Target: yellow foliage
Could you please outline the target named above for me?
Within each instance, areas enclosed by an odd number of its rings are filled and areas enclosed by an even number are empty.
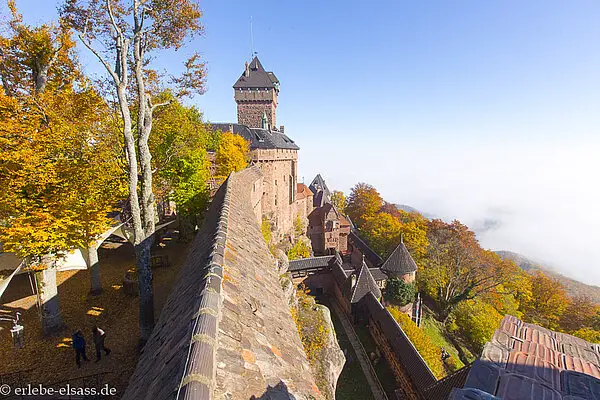
[[[430,338],[413,322],[409,316],[402,312],[395,306],[388,306],[387,309],[394,318],[420,354],[423,358],[437,379],[443,378],[445,371],[441,357],[441,349],[433,344]]]
[[[25,257],[65,251],[78,247],[85,248],[113,222],[107,216],[124,194],[124,176],[119,159],[121,146],[112,125],[109,108],[80,72],[73,51],[74,43],[68,32],[50,25],[35,28],[24,24],[13,6],[10,36],[0,38],[3,44],[3,77],[4,89],[0,95],[0,219],[4,222],[0,227],[0,240],[4,245],[4,249]]]
[[[227,177],[231,172],[243,170],[248,164],[250,145],[248,141],[241,136],[228,132],[227,132],[222,135],[216,154],[216,162],[218,166],[218,175],[222,177]]]
[[[298,302],[297,308],[292,307],[291,311],[292,317],[296,323],[299,335],[309,362],[313,370],[320,390],[324,392],[327,391],[327,377],[324,376],[324,371],[322,367],[322,363],[324,359],[323,350],[325,349],[330,332],[321,312],[314,306],[316,305],[314,297],[309,296],[307,288],[303,287],[298,290],[296,294]]]

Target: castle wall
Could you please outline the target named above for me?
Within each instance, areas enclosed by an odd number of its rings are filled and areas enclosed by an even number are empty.
[[[297,173],[297,161],[298,157],[297,150],[283,149],[257,149],[252,151],[252,160],[259,168],[263,175],[262,214],[270,220],[274,226],[274,231],[279,237],[292,232],[297,207],[295,202]]]
[[[194,399],[246,399],[262,397],[269,385],[286,384],[286,399],[313,398],[323,400],[314,379],[284,293],[279,282],[279,273],[257,223],[257,205],[255,201],[260,198],[260,173],[255,166],[231,175],[217,192],[203,221],[203,225],[191,246],[189,255],[162,311],[159,319],[140,357],[123,398],[128,400],[147,399],[164,400],[177,398]]]

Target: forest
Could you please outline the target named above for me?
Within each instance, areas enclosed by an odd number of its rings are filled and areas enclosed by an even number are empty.
[[[342,210],[353,222],[364,239],[385,259],[402,239],[418,266],[416,285],[436,324],[443,327],[442,332],[451,342],[463,345],[473,355],[479,354],[485,344],[491,337],[504,315],[509,314],[531,323],[537,324],[552,330],[568,333],[592,342],[600,342],[600,307],[587,297],[569,295],[565,287],[556,279],[539,270],[525,271],[509,259],[503,259],[493,250],[482,248],[474,232],[457,220],[447,222],[440,219],[429,219],[417,212],[407,212],[384,200],[375,187],[365,183],[357,183],[346,197],[342,191],[333,191],[332,200],[337,209]],[[471,357],[459,350],[461,361],[468,362]],[[408,290],[404,293],[415,293]]]

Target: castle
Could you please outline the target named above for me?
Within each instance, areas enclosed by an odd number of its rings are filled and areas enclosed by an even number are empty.
[[[250,142],[251,164],[257,165],[263,175],[261,204],[263,217],[270,221],[277,240],[293,231],[293,223],[297,216],[304,220],[312,210],[313,197],[304,184],[299,184],[297,179],[298,147],[294,141],[284,134],[284,126],[276,127],[276,111],[280,86],[275,73],[266,71],[256,56],[250,63],[246,63],[244,71],[233,86],[238,118],[237,123],[211,123],[212,129],[238,134]]]

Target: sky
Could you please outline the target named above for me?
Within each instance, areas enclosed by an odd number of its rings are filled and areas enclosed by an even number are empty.
[[[253,46],[266,70],[273,71],[282,83],[276,121],[300,147],[299,179],[308,183],[320,172],[330,188],[348,192],[357,181],[373,184],[387,201],[411,206],[446,220],[458,219],[476,231],[483,246],[495,250],[510,250],[544,262],[562,273],[591,284],[600,284],[600,223],[600,3],[596,1],[513,0],[493,1],[331,1],[201,0],[205,34],[189,43],[184,50],[156,56],[155,66],[168,72],[179,72],[185,55],[198,50],[208,67],[207,92],[190,100],[213,122],[237,121],[232,86],[253,54],[249,23],[252,17]],[[56,1],[16,0],[27,22],[38,23],[56,18]],[[79,55],[88,74],[103,73],[97,61],[82,47]],[[0,10],[6,16],[5,5]]]

